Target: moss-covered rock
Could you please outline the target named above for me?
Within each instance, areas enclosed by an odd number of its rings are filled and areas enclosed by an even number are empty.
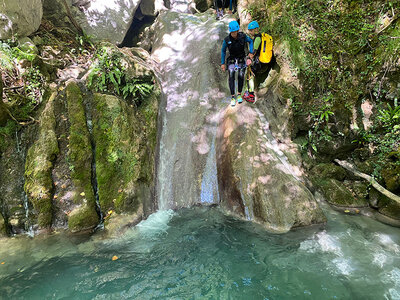
[[[333,178],[340,181],[343,181],[346,176],[346,172],[342,167],[335,165],[331,163],[321,163],[312,168],[311,173],[312,175],[317,177],[320,178]]]
[[[398,191],[400,188],[400,165],[393,163],[387,163],[385,167],[381,172],[382,177],[385,182],[386,188],[391,191],[394,192]]]
[[[53,167],[53,162],[59,151],[57,139],[55,132],[56,122],[54,112],[54,100],[57,94],[54,91],[48,100],[39,120],[39,134],[36,142],[29,148],[26,159],[25,168],[25,184],[24,188],[29,200],[33,205],[39,227],[43,228],[51,226],[52,216],[52,195],[53,185],[51,172]]]
[[[395,202],[376,190],[376,189],[372,188],[370,191],[370,201],[372,198],[373,202],[374,200],[375,208],[377,208],[379,213],[391,219],[400,220],[400,205],[396,202]],[[389,222],[385,222],[383,223],[387,223]]]
[[[94,94],[93,133],[96,149],[96,172],[101,210],[105,213],[110,209],[114,209],[118,212],[136,212],[142,199],[150,196],[150,188],[153,183],[155,149],[156,141],[156,128],[159,92],[158,91],[145,101],[140,109],[135,112],[134,108],[118,98],[110,95]]]
[[[92,184],[92,150],[89,131],[87,125],[81,90],[75,82],[69,82],[66,88],[69,122],[70,120],[69,135],[69,149],[68,156],[70,164],[71,176],[75,187],[74,196],[74,202],[77,206],[69,215],[68,222],[70,230],[74,232],[94,227],[98,224],[99,220],[96,210],[96,201]]]
[[[93,206],[88,204],[83,204],[77,208],[72,211],[69,215],[68,222],[68,227],[70,231],[74,233],[76,232],[88,230],[93,229],[99,222],[99,217]]]
[[[365,199],[355,197],[351,192],[344,184],[337,180],[332,178],[325,179],[321,179],[313,177],[313,182],[322,192],[326,199],[328,203],[338,206],[353,207],[364,207],[369,206]]]
[[[367,199],[368,197],[369,183],[368,183],[364,181],[348,181],[350,182],[345,182],[346,186],[350,189],[356,198],[366,203],[368,202]]]

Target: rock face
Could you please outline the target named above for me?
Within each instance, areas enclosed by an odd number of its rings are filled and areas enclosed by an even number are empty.
[[[268,122],[260,111],[243,103],[237,108],[227,108],[217,134],[218,172],[218,180],[220,185],[221,205],[238,215],[262,224],[268,229],[275,232],[286,232],[294,227],[305,226],[318,223],[323,223],[325,219],[312,194],[300,179],[301,173],[299,169],[291,165],[286,157],[279,148],[269,129]]]
[[[82,93],[78,85],[74,82],[70,82],[66,88],[67,105],[70,124],[69,131],[69,146],[68,157],[71,164],[71,176],[74,187],[73,196],[73,202],[75,206],[68,216],[68,224],[69,228],[72,232],[94,228],[99,222],[99,217],[96,211],[96,201],[94,191],[92,185],[92,168],[93,158],[89,132],[87,126],[85,111],[83,103]]]
[[[42,0],[2,0],[0,3],[0,39],[8,39],[16,35],[20,37],[28,36],[34,32],[39,28],[41,21],[43,13]]]
[[[110,1],[98,0],[66,0],[70,16],[83,30],[86,34],[91,36],[97,40],[105,40],[115,44],[121,44],[131,25],[136,12],[140,10],[138,15],[142,16],[155,16],[159,10],[164,9],[162,0],[114,0]],[[44,13],[54,24],[59,26],[72,23],[67,17],[68,12],[62,0],[44,0]]]
[[[52,222],[52,197],[53,183],[51,174],[54,160],[59,151],[57,139],[55,131],[56,121],[54,113],[54,102],[57,92],[53,92],[40,118],[39,132],[37,140],[28,151],[25,168],[25,191],[30,202],[32,202],[37,218],[37,222],[40,228],[46,228],[51,226]]]
[[[62,81],[57,84],[51,84],[49,91],[43,98],[42,108],[35,118],[38,122],[21,129],[17,141],[1,141],[0,164],[0,173],[8,176],[0,176],[0,235],[4,234],[6,230],[10,233],[19,233],[32,229],[68,228],[70,232],[78,232],[90,230],[99,224],[101,215],[108,220],[118,218],[115,213],[133,215],[132,221],[140,221],[144,214],[153,210],[152,201],[154,187],[155,155],[157,140],[157,122],[160,92],[155,76],[148,61],[150,55],[142,49],[121,49],[108,45],[110,51],[115,53],[121,60],[125,70],[124,74],[132,81],[132,87],[136,80],[148,86],[155,85],[150,95],[142,96],[140,102],[111,95],[93,93],[86,85],[86,79],[67,78],[74,75],[66,71]]]
[[[150,124],[149,120],[145,120],[142,115],[136,113],[127,103],[122,100],[110,95],[94,94],[93,134],[96,148],[96,173],[100,206],[104,214],[111,209],[120,212],[136,212],[143,204],[143,199],[150,199],[153,184],[154,168],[155,146],[156,142],[155,123]],[[148,117],[154,121],[157,116],[157,91],[144,109],[149,112]]]

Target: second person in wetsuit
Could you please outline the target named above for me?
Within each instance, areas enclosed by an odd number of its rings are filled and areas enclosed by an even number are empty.
[[[228,65],[229,75],[229,86],[232,97],[231,100],[231,106],[236,106],[236,99],[239,104],[243,101],[241,95],[243,87],[244,81],[244,77],[246,68],[246,64],[250,64],[252,62],[250,60],[246,60],[246,43],[250,44],[249,45],[249,50],[251,54],[253,51],[253,41],[247,35],[242,32],[239,32],[240,27],[237,21],[231,21],[229,24],[229,35],[224,39],[221,52],[221,68],[224,72],[226,69],[226,64]],[[238,73],[238,88],[237,97],[235,97],[235,74]],[[229,56],[226,63],[226,49],[230,50],[229,51]]]

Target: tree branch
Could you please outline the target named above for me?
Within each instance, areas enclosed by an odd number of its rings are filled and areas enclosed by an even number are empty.
[[[347,170],[353,173],[353,174],[366,180],[377,190],[384,195],[390,199],[400,204],[400,197],[391,192],[383,187],[378,183],[376,181],[374,178],[364,173],[360,172],[350,163],[346,161],[341,161],[337,159],[334,159],[335,162]]]

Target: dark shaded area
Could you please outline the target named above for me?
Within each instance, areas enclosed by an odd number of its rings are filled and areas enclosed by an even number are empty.
[[[127,32],[125,37],[121,44],[118,45],[118,47],[134,47],[139,41],[139,36],[142,31],[148,26],[149,26],[153,23],[157,16],[149,16],[143,15],[139,6],[134,15],[131,26]]]

